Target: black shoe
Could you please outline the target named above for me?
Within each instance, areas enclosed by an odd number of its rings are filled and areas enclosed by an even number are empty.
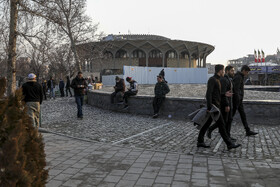
[[[119,102],[116,104],[120,105],[124,104],[124,102]]]
[[[153,118],[157,118],[159,115],[158,114],[154,114],[153,117]]]
[[[197,147],[210,148],[210,145],[206,145],[203,141],[203,143],[197,143]]]
[[[259,134],[256,132],[254,132],[250,130],[246,132],[246,136],[253,136]]]
[[[212,129],[211,131],[208,127],[207,134],[207,136],[210,140],[211,138]]]
[[[230,138],[232,142],[236,142],[237,140],[238,139],[232,138]]]
[[[125,105],[124,108],[125,109],[129,108],[129,106],[127,105]]]
[[[227,146],[228,150],[234,149],[240,147],[241,145],[242,144],[238,144],[232,143],[231,145]]]

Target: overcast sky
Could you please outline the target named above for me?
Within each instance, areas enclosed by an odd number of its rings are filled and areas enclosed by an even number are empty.
[[[208,57],[207,62],[214,63],[226,63],[228,59],[233,59],[245,56],[254,52],[254,49],[262,49],[267,54],[275,54],[278,46],[280,48],[280,0],[183,0],[92,0],[88,0],[88,9],[87,13],[91,16],[94,22],[100,22],[99,30],[103,31],[107,34],[128,34],[129,30],[133,34],[152,34],[161,35],[173,39],[192,41],[196,41],[210,44],[215,46],[215,50]]]

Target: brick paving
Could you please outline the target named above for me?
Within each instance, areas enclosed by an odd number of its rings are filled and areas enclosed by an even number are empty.
[[[145,150],[141,148],[133,148],[105,143],[91,142],[75,139],[50,133],[42,133],[46,144],[45,148],[47,155],[47,162],[50,169],[49,175],[50,175],[47,186],[51,187],[58,186],[64,187],[68,186],[121,186],[125,187],[130,186],[224,186],[279,186],[280,181],[279,177],[280,173],[280,162],[269,160],[253,160],[241,158],[229,158],[221,156],[209,156],[197,154],[192,155],[188,154],[172,152]]]
[[[198,131],[189,121],[178,121],[166,118],[152,119],[147,116],[140,116],[106,111],[86,105],[84,106],[85,120],[76,119],[76,108],[73,98],[58,99],[45,102],[42,106],[42,128],[56,133],[43,133],[44,138],[50,177],[47,186],[167,186],[279,186],[280,182],[279,176],[280,172],[280,151],[279,140],[280,126],[257,125],[251,124],[253,130],[259,132],[259,136],[247,138],[242,126],[238,123],[233,126],[233,135],[243,147],[227,152],[224,142],[215,150],[220,138],[218,133],[214,131],[212,140],[206,139],[211,145],[211,149],[196,148],[196,139]]]

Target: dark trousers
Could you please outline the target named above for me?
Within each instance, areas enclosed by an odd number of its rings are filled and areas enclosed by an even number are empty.
[[[47,100],[46,91],[47,90],[43,90],[43,95],[45,100]]]
[[[125,92],[123,97],[125,101],[125,105],[126,104],[128,103],[128,99],[129,97],[137,94],[136,92],[128,91],[126,92]]]
[[[117,100],[117,102],[122,102],[123,100],[123,92],[119,91],[120,92],[113,92],[111,95],[111,103],[114,103],[115,96]]]
[[[83,117],[82,107],[83,105],[84,96],[75,96],[75,100],[77,105],[78,112],[77,113],[77,117]]]
[[[240,115],[241,119],[241,120],[246,131],[249,131],[250,130],[249,126],[247,122],[246,114],[245,113],[243,104],[243,100],[239,100],[241,101],[238,103],[233,103],[233,106],[232,117],[234,117],[234,114],[235,116],[237,109]]]
[[[61,97],[64,97],[64,88],[60,88]]]
[[[227,145],[228,146],[232,144],[232,143],[227,133],[225,128],[225,124],[222,116],[220,116],[216,123],[218,125],[219,131],[220,134],[224,141]],[[198,139],[198,143],[203,143],[204,141],[204,137],[207,130],[211,124],[212,123],[212,119],[210,116],[208,120],[201,129],[199,133]]]
[[[70,87],[67,88],[66,86],[66,97],[68,97],[68,91],[69,91],[71,98],[72,96],[72,95]]]
[[[158,114],[161,106],[162,106],[162,104],[165,99],[165,97],[154,97],[153,104],[154,114]]]
[[[227,132],[229,137],[231,137],[230,130],[231,132],[231,126],[233,118],[232,115],[232,107],[230,107],[230,111],[229,112],[225,112],[225,106],[223,106],[221,111],[221,114],[223,118],[225,125],[226,132]],[[214,130],[217,128],[218,128],[218,124],[216,123],[214,124],[213,125],[209,127],[209,130],[213,131]]]

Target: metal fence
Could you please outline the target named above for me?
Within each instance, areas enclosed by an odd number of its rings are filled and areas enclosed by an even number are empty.
[[[207,68],[164,68],[165,74],[165,78],[168,82],[170,84],[203,84],[207,83],[208,77],[208,72]],[[149,67],[129,66],[124,66],[124,76],[122,77],[127,77],[127,76],[131,77],[135,80],[140,84],[155,84],[157,80],[157,76],[163,68],[161,67]]]

